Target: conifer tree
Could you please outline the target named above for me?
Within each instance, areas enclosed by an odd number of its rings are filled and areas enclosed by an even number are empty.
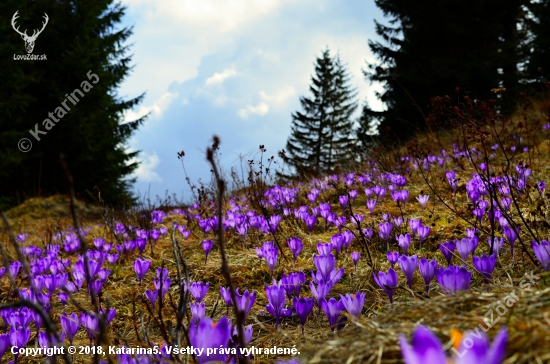
[[[526,59],[527,59],[524,69],[523,75],[525,84],[531,86],[531,91],[539,92],[545,90],[544,83],[550,80],[550,0],[544,0],[540,1],[531,1],[528,7],[528,12],[529,16],[526,17],[524,25],[530,36],[530,41],[525,44]]]
[[[382,37],[382,42],[369,41],[369,47],[378,58],[378,64],[369,64],[365,74],[368,80],[383,83],[385,91],[377,96],[386,104],[387,110],[383,112],[374,112],[367,107],[365,114],[376,122],[380,122],[380,133],[389,135],[397,139],[406,139],[420,130],[429,128],[426,121],[431,97],[448,95],[454,98],[467,95],[472,99],[490,99],[493,95],[490,90],[503,86],[508,89],[508,99],[513,102],[516,98],[519,80],[517,64],[522,60],[517,48],[523,40],[524,34],[517,30],[517,24],[521,19],[523,5],[529,0],[512,0],[504,2],[495,0],[468,0],[464,1],[438,0],[412,1],[400,0],[375,0],[376,4],[390,19],[390,26],[376,22],[376,33]],[[458,86],[460,91],[458,96],[455,91]]]
[[[59,155],[63,153],[73,178],[76,195],[85,198],[95,198],[99,190],[107,204],[131,200],[131,180],[129,176],[138,165],[133,161],[138,152],[128,152],[126,142],[144,119],[123,123],[124,112],[138,104],[144,95],[128,99],[120,97],[116,91],[131,69],[131,60],[126,43],[132,33],[131,28],[118,26],[125,12],[125,7],[114,0],[96,0],[91,2],[82,0],[8,0],[0,2],[0,12],[5,16],[0,25],[2,40],[0,47],[0,205],[10,206],[30,197],[66,193],[67,187]],[[14,60],[14,55],[27,55],[21,35],[12,26],[10,20],[17,10],[15,27],[31,36],[34,30],[43,28],[35,43],[33,54],[47,56],[46,60]],[[26,138],[32,142],[32,149],[25,152],[18,149],[18,141]],[[61,105],[65,100],[66,112],[60,119]],[[53,111],[57,121],[47,121]],[[38,135],[36,139],[29,130]],[[47,15],[47,25],[43,26]]]
[[[315,71],[310,88],[313,97],[300,97],[303,112],[298,111],[292,114],[291,134],[287,142],[288,161],[298,175],[316,175],[334,170],[337,165],[341,165],[350,159],[351,148],[352,122],[351,116],[356,109],[355,92],[348,84],[349,80],[345,67],[337,57],[331,58],[328,48],[316,61]]]

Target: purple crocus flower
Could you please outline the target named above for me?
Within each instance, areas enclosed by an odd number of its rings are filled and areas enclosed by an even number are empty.
[[[371,240],[374,232],[375,231],[371,228],[366,228],[362,230],[363,233],[368,240]]]
[[[471,273],[464,267],[450,266],[447,268],[440,268],[436,272],[436,278],[443,292],[448,295],[461,291],[465,291],[469,288],[471,281]]]
[[[335,265],[335,259],[332,254],[323,256],[318,256],[314,254],[313,257],[314,262],[317,269],[320,273],[321,277],[326,281],[330,281],[330,274],[334,271]]]
[[[230,289],[229,287],[224,287],[220,286],[220,293],[222,297],[222,298],[226,304],[227,308],[228,308],[233,305],[232,301]]]
[[[358,195],[358,191],[356,190],[350,190],[349,193],[350,196],[355,203],[355,201]]]
[[[151,261],[146,260],[140,257],[139,257],[135,260],[134,265],[134,269],[139,279],[140,283],[142,282],[144,276],[150,268],[151,265]]]
[[[366,201],[366,205],[369,210],[371,215],[373,215],[375,208],[377,204],[377,200],[375,199],[370,199]]]
[[[414,332],[412,340],[412,347],[407,341],[405,335],[401,334],[399,339],[403,357],[406,364],[419,364],[423,363],[438,364],[446,364],[447,360],[442,346],[438,338],[429,330],[421,325]]]
[[[416,199],[420,204],[422,208],[422,210],[424,210],[426,205],[428,201],[430,196],[428,195],[419,195]]]
[[[485,282],[488,283],[493,271],[495,267],[496,259],[496,255],[491,255],[489,258],[485,253],[481,256],[483,257],[473,256],[473,264],[477,271],[485,278]]]
[[[393,226],[390,222],[384,222],[379,224],[379,235],[381,239],[386,240],[387,246],[387,251],[389,251],[389,239]]]
[[[436,272],[438,268],[438,263],[436,259],[428,261],[424,256],[420,261],[419,264],[419,270],[424,280],[426,287],[426,293],[429,293],[429,286],[431,281],[435,275]]]
[[[342,228],[345,226],[347,219],[345,216],[339,216],[334,222],[336,226],[339,230],[341,233]]]
[[[208,254],[210,253],[213,247],[214,243],[212,240],[203,240],[201,244],[203,249],[205,253],[205,266],[207,262],[207,260]]]
[[[331,242],[334,247],[336,251],[337,256],[342,249],[344,245],[344,240],[343,236],[339,233],[335,233],[331,238]]]
[[[28,233],[22,233],[24,234],[19,234],[16,236],[16,240],[19,242],[25,242],[26,239],[28,235]]]
[[[327,255],[331,255],[332,250],[334,247],[332,243],[318,243],[317,245],[317,249],[320,255],[324,256]]]
[[[301,252],[303,248],[302,240],[301,239],[296,237],[291,237],[293,238],[287,239],[288,248],[289,247],[292,252],[293,256],[293,267],[294,267],[298,256]]]
[[[396,240],[397,240],[399,246],[403,249],[404,253],[404,254],[408,254],[408,250],[410,245],[411,237],[409,233],[406,233],[408,234],[396,236]]]
[[[360,228],[360,224],[363,220],[364,219],[364,215],[360,214],[353,214],[351,220],[358,229]]]
[[[302,334],[304,334],[304,326],[306,321],[314,306],[314,298],[299,298],[295,295],[293,302],[294,309],[296,312],[300,320],[302,328]]]
[[[354,264],[354,268],[356,271],[356,267],[359,260],[361,256],[362,255],[358,252],[351,252],[351,258]]]
[[[3,356],[10,346],[10,339],[8,334],[0,334],[0,358],[1,360]]]
[[[202,281],[198,282],[193,282],[190,284],[189,291],[198,302],[202,302],[205,296],[209,289],[209,285],[208,281],[205,285]]]
[[[392,252],[388,251],[387,254],[387,258],[390,263],[392,268],[394,267],[394,266],[397,262],[400,256],[398,252]]]
[[[169,276],[167,275],[169,274],[167,269],[165,268],[157,268],[156,273],[158,278],[153,280],[153,283],[156,289],[160,292],[159,294],[159,298],[162,298],[167,293],[169,289],[171,284],[171,280]]]
[[[10,340],[12,346],[18,348],[24,348],[27,344],[30,338],[30,329],[27,327],[12,327],[9,332],[9,336]],[[15,353],[15,362],[17,362],[17,358],[20,353]]]
[[[415,269],[416,270],[418,263],[418,259],[416,255],[411,256],[401,255],[398,260],[401,269],[405,275],[406,276],[408,285],[411,290],[412,288],[412,280]]]
[[[10,264],[9,268],[9,272],[11,276],[15,279],[19,273],[22,267],[22,263],[21,263],[18,261],[14,261]]]
[[[356,322],[363,308],[366,295],[364,292],[358,292],[354,294],[347,294],[344,296],[340,294],[341,300],[342,303],[349,315],[353,317],[353,321]]]
[[[537,258],[541,263],[543,267],[543,269],[548,270],[546,271],[550,270],[550,245],[548,241],[544,240],[541,241],[539,245],[534,239],[532,242],[532,247],[535,254]]]
[[[441,244],[440,245],[440,250],[441,252],[444,256],[447,261],[448,264],[450,264],[454,252],[456,247],[455,243],[451,241],[447,242],[445,242]]]
[[[431,231],[431,229],[429,226],[425,226],[419,225],[417,228],[417,232],[419,236],[420,242],[420,247],[422,247],[422,245],[425,239],[427,238]]]
[[[271,272],[271,276],[273,276],[273,272],[277,262],[278,253],[278,249],[276,248],[270,248],[263,251],[264,258],[266,259],[266,263]]]
[[[264,257],[263,254],[263,249],[260,247],[255,247],[254,249],[256,253],[260,260],[261,262]]]
[[[66,292],[58,292],[57,295],[58,299],[63,306],[67,306],[66,305],[68,302],[69,298],[69,294]]]
[[[411,230],[412,233],[412,237],[414,237],[417,232],[417,228],[422,225],[422,220],[421,218],[419,219],[409,219],[409,226]]]
[[[511,248],[511,252],[512,260],[514,259],[514,246],[515,242],[518,238],[520,230],[520,228],[515,229],[509,226],[503,226],[502,229],[505,236]]]
[[[278,330],[280,323],[280,318],[290,316],[293,310],[285,308],[286,296],[284,288],[279,284],[274,284],[271,286],[265,286],[266,297],[269,303],[266,307],[267,311],[276,318],[276,327]]]
[[[495,236],[493,242],[493,255],[497,256],[498,257],[500,251],[504,243],[504,238],[500,238]],[[491,239],[489,236],[487,239],[489,247],[491,247]]]
[[[350,245],[353,241],[355,237],[355,235],[350,231],[345,231],[340,234],[343,240],[345,249],[347,251]]]
[[[62,328],[63,333],[66,335],[69,340],[71,345],[72,345],[74,338],[76,334],[80,329],[78,317],[76,313],[72,313],[68,316],[64,311],[60,317],[60,320]]]
[[[321,302],[321,307],[326,315],[328,320],[331,327],[331,331],[334,331],[335,327],[340,325],[343,321],[342,319],[339,320],[341,314],[345,307],[342,301],[336,300],[334,297],[329,300],[323,299]]]
[[[305,212],[302,216],[302,218],[308,229],[310,233],[312,232],[314,227],[317,222],[317,218],[306,213]]]
[[[346,208],[349,202],[349,197],[346,195],[343,195],[339,196],[339,201],[343,211],[345,212],[346,210]]]
[[[247,290],[244,291],[242,295],[239,293],[239,289],[237,288],[235,293],[236,295],[236,304],[239,311],[244,312],[247,316],[255,302],[256,296],[257,294],[255,290],[251,293]]]
[[[398,277],[396,271],[391,267],[386,274],[382,271],[379,272],[378,276],[373,272],[373,277],[375,281],[379,286],[385,290],[389,297],[391,303],[393,303],[393,294],[394,290],[397,286],[398,282]]]
[[[299,296],[301,290],[306,281],[306,276],[302,271],[297,273],[289,273],[288,277],[284,273],[282,276],[281,282],[284,289],[288,297],[291,298],[293,294],[295,296]]]
[[[201,319],[205,316],[206,312],[205,304],[204,302],[200,303],[199,302],[195,303],[191,302],[193,303],[190,303],[190,310],[192,314],[192,320],[195,324],[199,323]]]
[[[477,233],[477,229],[473,228],[468,228],[464,231],[466,232],[466,237],[470,238],[474,238],[472,237],[477,236],[476,233]]]
[[[335,269],[331,271],[327,280],[326,281],[331,283],[333,285],[337,284],[338,282],[342,277],[344,273],[344,268],[339,268],[341,269]],[[316,271],[314,274],[314,271],[311,271],[311,274],[313,282],[317,284],[320,280],[325,280],[322,275],[320,271]]]
[[[403,223],[403,218],[400,216],[396,217],[395,216],[393,220],[395,225],[395,226],[400,227]]]
[[[322,279],[320,279],[317,284],[317,287],[315,287],[314,283],[310,281],[309,283],[311,291],[316,300],[320,310],[321,307],[321,301],[329,294],[331,289],[332,289],[333,285],[331,282],[326,282]]]
[[[200,364],[215,362],[227,362],[228,354],[211,351],[210,355],[206,356],[206,351],[209,347],[211,349],[228,348],[231,336],[231,324],[224,315],[218,322],[214,322],[210,317],[203,317],[196,328],[190,328],[189,335],[192,347],[205,349],[201,355],[196,355],[197,359]]]
[[[107,260],[111,265],[115,264],[119,257],[119,254],[114,253],[112,254],[107,254],[106,256]]]
[[[158,298],[158,291],[156,290],[147,290],[145,293],[146,298],[149,300],[153,308],[154,308],[156,302]]]
[[[467,260],[469,255],[474,253],[478,245],[479,240],[478,240],[477,236],[472,237],[474,238],[464,238],[459,241],[457,238],[456,243],[456,249],[464,262]]]
[[[97,317],[96,317],[92,314],[81,313],[80,318],[80,323],[81,325],[85,330],[89,338],[91,344],[95,337],[96,333],[100,332],[99,331],[99,323]]]
[[[466,332],[463,337],[458,353],[460,353],[457,364],[481,363],[486,364],[501,364],[504,358],[506,343],[508,338],[508,334],[506,326],[503,326],[493,340],[492,346],[490,340],[485,333],[478,330],[474,332]],[[473,346],[466,343],[473,342]]]

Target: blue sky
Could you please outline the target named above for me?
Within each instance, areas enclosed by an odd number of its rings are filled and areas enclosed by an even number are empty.
[[[291,113],[300,109],[299,96],[307,96],[315,60],[328,45],[332,55],[339,53],[341,60],[347,65],[353,87],[357,88],[359,105],[366,100],[372,108],[379,110],[385,108],[376,98],[374,92],[381,89],[380,85],[370,85],[364,78],[361,70],[368,62],[376,62],[367,45],[368,39],[378,39],[374,31],[374,19],[383,20],[383,15],[372,1],[294,0],[124,0],[127,10],[122,26],[134,26],[134,33],[129,42],[134,68],[119,90],[119,96],[129,98],[147,92],[142,104],[126,114],[126,120],[132,120],[149,112],[151,116],[129,142],[129,149],[142,151],[139,158],[141,165],[135,174],[137,181],[134,188],[136,193],[150,192],[152,197],[168,192],[189,201],[191,197],[177,152],[185,150],[184,162],[187,173],[193,181],[210,179],[209,168],[205,161],[205,150],[216,133],[221,139],[221,161],[224,169],[239,165],[239,156],[246,156],[245,160],[256,156],[260,144],[266,145],[268,157],[284,147],[290,131]]]

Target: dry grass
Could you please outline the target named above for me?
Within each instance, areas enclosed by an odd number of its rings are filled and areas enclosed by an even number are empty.
[[[316,306],[306,324],[304,338],[297,318],[284,319],[279,330],[275,329],[274,319],[262,312],[266,304],[264,286],[272,281],[266,262],[260,262],[252,248],[273,238],[251,230],[245,242],[239,235],[226,234],[229,262],[235,286],[257,291],[256,303],[247,319],[247,324],[253,324],[254,334],[250,346],[265,348],[297,346],[301,352],[299,359],[304,363],[402,363],[398,338],[403,332],[409,339],[417,324],[428,325],[449,349],[453,344],[450,332],[452,328],[463,332],[484,325],[483,316],[511,292],[517,292],[519,299],[487,333],[492,338],[503,324],[508,325],[509,335],[506,363],[550,363],[550,277],[532,264],[517,245],[515,262],[511,260],[509,249],[502,249],[490,287],[485,286],[482,278],[473,268],[471,261],[465,263],[472,272],[472,290],[465,294],[450,297],[442,294],[433,280],[429,297],[424,292],[424,284],[419,272],[415,273],[412,292],[407,289],[404,277],[397,266],[400,288],[395,291],[394,305],[390,306],[386,295],[375,283],[364,252],[355,272],[349,254],[341,254],[336,266],[345,268],[345,275],[328,297],[361,291],[366,293],[366,303],[358,325],[348,324],[337,336],[333,336],[325,316],[318,317]],[[366,215],[361,227],[375,227],[375,236],[370,246],[377,269],[387,271],[390,265],[385,256],[385,242],[379,243],[377,232],[382,212],[406,218],[422,218],[424,225],[432,226],[432,232],[422,248],[418,249],[418,238],[414,239],[414,254],[431,259],[438,259],[441,265],[446,265],[438,247],[439,242],[463,237],[468,224],[459,218],[437,200],[421,176],[415,173],[408,176],[409,202],[402,212],[387,194],[385,201],[379,203],[373,216],[366,210],[363,190],[353,205],[354,212]],[[143,294],[152,284],[155,268],[162,266],[169,268],[173,282],[176,274],[169,235],[156,242],[152,256],[147,246],[143,257],[152,260],[152,268],[145,277],[143,286],[138,283],[132,264],[137,255],[122,256],[112,270],[111,276],[104,287],[103,304],[117,308],[117,315],[110,327],[112,342],[132,346],[145,345],[136,338],[142,314],[146,324],[148,315]],[[207,314],[217,319],[226,314],[225,305],[219,294],[219,286],[227,286],[220,269],[221,259],[216,246],[205,263],[200,243],[206,237],[196,226],[179,215],[168,215],[162,225],[170,229],[173,222],[193,226],[193,234],[187,241],[178,234],[192,281],[210,282],[210,290],[206,298]],[[42,247],[52,232],[69,229],[68,201],[60,196],[46,199],[33,199],[7,213],[17,233],[29,232],[27,244]],[[283,273],[304,270],[307,276],[314,267],[312,256],[318,242],[326,242],[339,230],[333,227],[326,229],[321,219],[312,234],[308,233],[304,223],[286,217],[280,225],[278,237],[288,261],[280,255],[274,276],[279,280]],[[87,240],[91,245],[93,238],[101,237],[113,242],[113,237],[99,219],[98,209],[79,203],[78,208],[84,226],[89,229]],[[535,179],[548,180],[548,145],[545,141],[540,143],[533,154]],[[294,236],[303,238],[304,249],[293,269],[291,254],[283,241]],[[465,210],[468,202],[464,189],[464,181],[471,176],[472,168],[459,171],[462,186],[454,202],[459,210]],[[428,178],[448,204],[453,205],[453,199],[448,186],[438,180],[442,170]],[[333,211],[341,212],[336,191],[321,194],[319,200],[331,202]],[[534,272],[537,282],[524,291],[517,285],[529,272]],[[431,195],[427,209],[423,212],[415,199],[421,192]],[[152,340],[158,343],[163,342],[157,325],[151,322],[148,326]],[[5,277],[0,285],[0,300],[8,301],[8,285]],[[278,359],[269,354],[255,357],[255,363],[273,363]],[[486,237],[482,234],[476,255],[489,252]],[[86,308],[92,308],[84,292],[73,297]],[[449,133],[441,136],[449,151],[456,134]],[[54,298],[53,316],[56,323],[63,308]],[[86,334],[80,330],[75,343],[85,345],[89,342]],[[162,312],[166,320],[175,320],[172,310],[168,307]],[[395,227],[391,235],[404,233],[408,228],[404,225],[399,228]],[[68,312],[78,311],[73,304],[63,309]],[[177,301],[177,287],[173,286],[170,292]],[[360,250],[358,243],[353,242],[350,250]],[[529,206],[525,204],[523,214],[530,215]],[[541,228],[541,236],[548,236],[548,229]],[[429,146],[428,136],[418,138]],[[89,358],[77,357],[77,362],[87,362]],[[522,231],[523,239],[529,243],[530,237]],[[307,285],[301,293],[311,296]],[[399,250],[392,239],[391,250]],[[355,231],[354,225],[348,222],[347,227]],[[209,234],[206,238],[215,240],[214,234]],[[302,193],[300,202],[307,204]],[[1,241],[8,241],[5,233]],[[454,264],[459,262],[457,255]]]

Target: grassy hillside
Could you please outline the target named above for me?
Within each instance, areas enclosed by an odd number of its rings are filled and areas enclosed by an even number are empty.
[[[32,321],[16,329],[23,335],[29,327],[28,347],[53,345],[44,332],[69,333],[61,324],[62,313],[84,315],[72,344],[101,346],[108,353],[108,346],[142,348],[163,344],[162,355],[138,356],[142,362],[197,361],[193,355],[167,355],[165,347],[173,345],[196,346],[238,347],[243,340],[248,348],[296,348],[299,363],[402,363],[404,340],[409,341],[420,324],[435,333],[450,361],[463,362],[459,355],[469,358],[485,342],[480,333],[485,331],[492,340],[505,326],[507,338],[502,363],[550,363],[550,284],[548,252],[533,248],[533,241],[543,249],[548,238],[550,197],[544,184],[549,182],[550,100],[533,102],[510,118],[499,116],[491,105],[465,105],[456,109],[441,99],[441,122],[452,123],[451,131],[422,135],[405,147],[373,151],[371,160],[352,171],[284,185],[270,185],[265,165],[253,164],[249,178],[238,192],[224,196],[220,210],[217,193],[220,187],[199,191],[200,200],[193,206],[136,209],[122,212],[77,205],[76,218],[83,229],[78,237],[67,197],[33,200],[6,213],[10,228],[2,229],[3,259],[7,274],[0,280],[0,300],[8,306],[25,297],[51,317],[50,327]],[[310,286],[319,291],[319,276],[333,281],[323,306],[350,294],[349,301],[365,295],[357,320],[347,309],[336,309],[333,328],[316,298],[303,330],[290,294],[278,308],[274,301],[279,288],[272,283],[299,271],[307,278],[298,296],[314,298]],[[220,293],[220,287],[229,287],[228,276],[223,270],[222,243],[225,250],[232,286],[240,289],[230,297],[246,299],[245,290],[256,297],[249,312],[237,318]],[[410,286],[401,265],[413,257],[437,261],[440,271],[427,286],[419,269],[415,267]],[[373,277],[393,267],[399,279],[393,287],[393,303]],[[471,276],[461,289],[449,289],[444,270],[451,265]],[[242,338],[215,330],[224,325],[224,316],[247,325]],[[248,358],[249,362],[269,364],[292,356],[260,353]],[[209,288],[203,299],[205,311],[197,302],[200,295],[197,283],[189,292],[185,281],[209,283]],[[11,333],[16,326],[8,315],[28,315],[11,307],[0,332]],[[494,269],[480,270],[472,256],[488,260],[493,255]],[[98,355],[96,360],[133,362],[122,354]],[[448,263],[442,252],[442,243],[452,242],[457,245]],[[299,238],[303,247],[294,261],[288,242]],[[76,354],[67,358],[76,362],[92,362],[93,355]],[[153,304],[145,293],[164,290],[167,294]],[[13,283],[22,291],[36,283],[36,294],[15,294]],[[319,242],[338,245],[321,257]],[[411,236],[407,255],[396,238]],[[20,355],[17,362],[41,362],[42,358]],[[167,268],[170,280],[159,280],[157,268]],[[192,317],[211,316],[217,325],[203,318],[197,326]],[[401,263],[389,262],[387,245]],[[24,265],[19,270],[13,260],[29,264],[30,281]],[[8,349],[1,362],[15,359]],[[422,227],[413,234],[414,221],[420,220]],[[116,309],[114,318],[104,314],[106,309]],[[352,252],[361,253],[356,265],[352,259]],[[208,240],[213,246],[205,261]],[[470,243],[474,251],[464,251]],[[203,355],[198,362],[208,362]],[[137,276],[144,271],[141,283]]]

